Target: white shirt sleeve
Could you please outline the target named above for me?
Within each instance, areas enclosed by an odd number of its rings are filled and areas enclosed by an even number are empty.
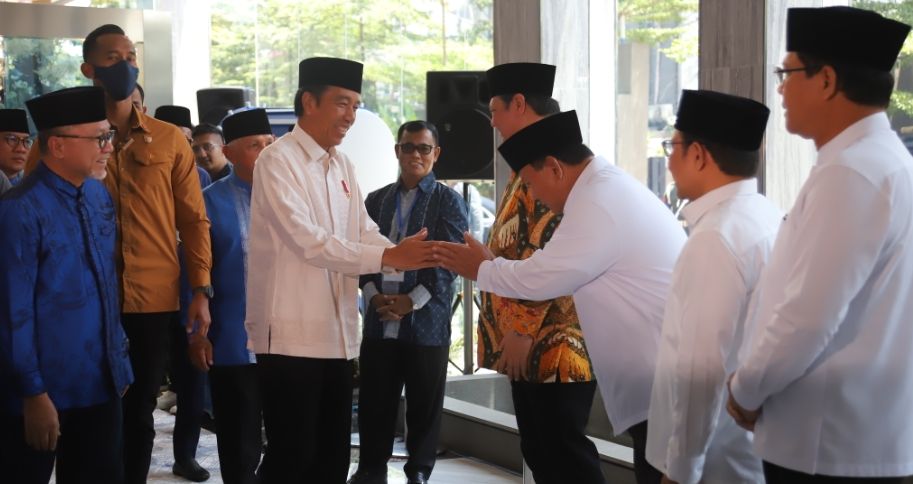
[[[681,279],[674,281],[674,291],[681,310],[672,321],[678,323],[679,342],[672,372],[671,432],[666,455],[666,473],[672,480],[682,483],[697,483],[702,475],[706,453],[719,416],[726,387],[726,360],[734,349],[734,338],[748,293],[737,258],[716,232],[696,233],[689,241],[682,253],[677,271]]]
[[[293,175],[281,171],[282,163],[259,163],[253,182],[253,195],[262,197],[268,210],[262,211],[259,215],[265,216],[284,241],[299,248],[303,254],[304,259],[311,265],[352,276],[380,272],[383,253],[386,247],[392,244],[377,233],[377,237],[372,237],[365,243],[350,241],[331,234],[321,226],[311,223],[311,206],[292,185],[289,181]],[[361,202],[364,224],[360,233],[372,233],[370,218],[363,207]]]
[[[841,165],[827,165],[815,174],[801,209],[802,243],[791,247],[775,247],[774,252],[788,251],[793,261],[784,290],[784,299],[776,305],[769,320],[760,321],[752,340],[752,345],[732,382],[732,395],[740,405],[749,409],[759,409],[768,397],[779,392],[806,373],[827,346],[846,315],[851,300],[857,295],[872,271],[889,229],[891,209],[890,202],[878,188],[856,171]]]
[[[544,249],[536,251],[529,259],[517,261],[500,258],[483,262],[479,269],[477,282],[480,291],[490,292],[503,297],[539,301],[570,295],[608,270],[615,261],[617,251],[612,245],[612,240],[602,235],[614,233],[616,224],[609,211],[586,200],[582,200],[566,212],[559,227]]]

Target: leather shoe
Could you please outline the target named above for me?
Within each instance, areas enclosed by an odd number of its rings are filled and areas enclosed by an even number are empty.
[[[357,470],[347,482],[347,484],[387,484],[387,471],[385,467],[382,471],[373,471]]]
[[[407,484],[427,484],[428,480],[424,472],[419,471],[407,477]]]
[[[210,472],[200,466],[196,460],[190,460],[192,461],[182,463],[178,462],[174,462],[172,469],[173,474],[184,478],[194,482],[204,482],[210,478]]]

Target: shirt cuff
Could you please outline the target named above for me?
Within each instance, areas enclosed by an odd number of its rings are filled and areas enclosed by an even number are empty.
[[[37,369],[26,373],[21,376],[20,381],[21,396],[24,398],[35,396],[46,392],[47,391],[40,373]]]
[[[495,267],[493,261],[485,260],[480,265],[478,269],[477,276],[476,285],[480,292],[493,292],[489,280],[491,270]]]
[[[379,294],[379,292],[376,286],[373,281],[366,283],[366,285],[362,288],[362,292],[365,304],[365,307],[370,308],[371,301],[373,297]]]
[[[666,476],[673,481],[682,484],[697,484],[700,480],[702,473],[705,460],[705,457],[703,455],[694,457],[682,457],[670,459],[667,465]]]
[[[740,383],[740,374],[738,371],[733,377],[731,382],[730,389],[731,395],[738,405],[745,409],[753,411],[756,410],[762,406],[764,398],[751,394],[748,390],[744,389]]]
[[[382,263],[383,254],[387,247],[382,246],[363,244],[360,265],[360,274],[374,274],[380,272],[387,272],[387,270],[383,270]]]
[[[417,310],[423,307],[431,300],[432,296],[430,293],[423,285],[419,284],[411,291],[410,291],[409,295],[413,303],[413,310]]]

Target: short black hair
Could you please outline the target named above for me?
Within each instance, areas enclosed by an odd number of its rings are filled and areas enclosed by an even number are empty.
[[[396,140],[398,144],[404,132],[408,132],[412,133],[429,130],[434,140],[435,144],[439,144],[439,135],[436,126],[430,122],[422,120],[412,120],[414,121],[409,121],[403,124],[398,128]]]
[[[821,58],[802,52],[797,52],[797,56],[805,68],[805,76],[810,77],[820,72],[826,65],[832,67],[836,74],[836,89],[841,92],[851,101],[860,105],[884,108],[888,107],[893,90],[895,81],[892,72],[856,65],[851,65],[837,61]]]
[[[122,28],[113,24],[106,24],[94,29],[85,39],[82,48],[84,62],[88,62],[89,54],[92,53],[97,46],[98,42],[98,38],[104,35],[113,34],[126,35]]]
[[[217,134],[224,143],[224,137],[223,132],[221,128],[215,125],[208,123],[201,123],[192,129],[192,137],[194,138],[198,136],[209,134]]]
[[[756,177],[760,162],[760,150],[749,151],[739,150],[723,144],[707,141],[684,132],[681,132],[682,138],[682,146],[686,151],[693,143],[698,143],[705,147],[712,157],[717,165],[723,173],[731,176],[748,177]]]
[[[595,155],[584,143],[580,143],[567,146],[561,149],[549,154],[567,165],[578,165]],[[544,167],[545,156],[531,163],[534,169],[540,170]]]
[[[145,95],[143,87],[138,83],[136,85],[136,89],[139,91],[142,103],[145,99]]]
[[[502,94],[497,96],[508,106],[511,104],[513,98],[518,94],[523,94],[526,102],[533,110],[536,113],[541,116],[547,116],[559,113],[560,111],[560,106],[557,100],[550,97],[539,95],[527,95],[519,92],[517,93]]]
[[[315,98],[318,105],[323,94],[328,88],[328,85],[307,85],[299,87],[296,93],[294,101],[294,112],[297,118],[303,115],[303,105],[301,99],[304,93],[307,92],[311,94]]]

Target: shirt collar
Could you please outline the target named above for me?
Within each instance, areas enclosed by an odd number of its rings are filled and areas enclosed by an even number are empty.
[[[43,163],[38,163],[35,169],[37,175],[56,191],[72,198],[76,198],[82,193],[82,186],[85,186],[85,181],[81,187],[77,187],[62,178],[54,172]]]
[[[228,175],[227,179],[228,179],[229,183],[232,183],[238,187],[250,192],[252,189],[251,185],[245,181],[239,178],[233,170],[232,173]]]
[[[579,188],[593,178],[595,173],[609,165],[609,161],[602,157],[597,155],[589,162],[575,182],[568,195],[568,197],[565,203],[565,209],[572,204],[572,201],[580,190],[584,188]],[[517,176],[518,180],[521,177]]]
[[[292,137],[299,143],[304,150],[308,159],[307,161],[315,161],[323,159],[324,156],[334,157],[336,153],[335,147],[331,147],[329,151],[326,150],[317,143],[310,134],[309,134],[296,123],[291,133]]]
[[[416,187],[420,189],[424,193],[429,193],[433,188],[436,182],[436,178],[433,171],[427,175],[420,180]],[[400,177],[397,181],[397,189],[402,190],[405,188],[402,183],[402,179]]]
[[[891,131],[890,122],[887,116],[884,112],[879,112],[861,119],[848,127],[820,148],[817,155],[816,165],[822,165],[833,161],[837,158],[838,154],[857,141],[862,138],[880,132]]]
[[[130,123],[132,130],[140,130],[146,133],[151,133],[147,125],[147,121],[148,115],[137,109],[134,104],[132,107],[131,119]]]
[[[717,188],[690,202],[682,208],[682,214],[689,227],[694,227],[704,215],[717,206],[728,200],[738,196],[754,194],[758,193],[756,177],[733,182]]]

